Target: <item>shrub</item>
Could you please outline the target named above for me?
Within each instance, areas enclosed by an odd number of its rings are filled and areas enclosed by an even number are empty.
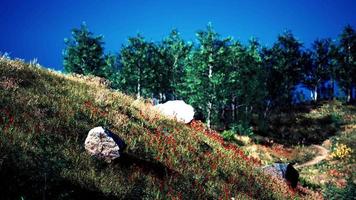
[[[352,149],[348,147],[346,146],[348,145],[336,143],[335,147],[334,148],[332,153],[331,154],[332,158],[337,159],[342,159],[346,158],[350,156],[352,152]]]
[[[223,134],[221,134],[224,139],[225,140],[229,141],[233,140],[234,136],[236,132],[235,132],[232,130],[226,130],[221,133]]]
[[[251,126],[243,125],[245,124],[239,124],[235,126],[233,126],[232,130],[233,130],[239,134],[241,135],[252,136],[254,134],[253,129]]]
[[[338,126],[339,124],[340,126],[343,122],[342,116],[340,114],[336,113],[332,113],[330,116],[330,118],[331,122]]]
[[[224,139],[225,140],[230,141],[234,139],[234,135],[237,134],[247,136],[252,136],[254,134],[253,129],[252,127],[249,127],[245,125],[241,124],[236,124],[238,125],[234,125],[230,130],[226,130],[221,133],[221,134]]]
[[[309,188],[313,190],[317,190],[321,188],[320,186],[314,183],[313,183],[306,179],[302,177],[300,177],[299,180],[300,184],[304,187],[305,187]]]

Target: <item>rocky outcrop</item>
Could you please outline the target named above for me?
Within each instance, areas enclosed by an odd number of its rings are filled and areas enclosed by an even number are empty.
[[[159,104],[155,106],[161,113],[169,117],[176,119],[176,120],[184,123],[188,123],[193,120],[194,116],[194,108],[183,101],[181,100],[176,100],[174,101],[167,101],[167,102],[163,104]]]
[[[115,134],[113,133],[109,130],[102,127],[96,127],[92,129],[89,132],[85,141],[85,148],[88,153],[93,156],[97,158],[105,161],[109,163],[113,160],[120,157],[120,153],[123,151],[126,146],[125,142]]]
[[[274,164],[266,166],[262,168],[264,172],[280,179],[283,179],[288,183],[294,188],[296,187],[299,179],[299,174],[297,170],[293,167],[293,164],[289,163],[290,164],[280,163],[274,163]]]

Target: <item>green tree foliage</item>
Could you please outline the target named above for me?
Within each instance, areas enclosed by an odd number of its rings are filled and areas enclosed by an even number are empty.
[[[191,45],[187,44],[181,39],[177,30],[173,30],[167,38],[166,38],[160,43],[147,42],[141,35],[129,39],[129,44],[123,47],[120,56],[120,61],[122,68],[120,71],[120,87],[124,90],[130,93],[135,93],[137,96],[152,97],[158,98],[162,102],[179,97],[178,90],[180,86],[181,88],[184,75],[184,67],[185,61],[191,49]]]
[[[278,36],[277,41],[270,47],[261,48],[257,40],[253,39],[246,45],[229,37],[221,38],[210,23],[205,30],[197,32],[197,44],[193,45],[184,41],[176,29],[172,30],[169,35],[159,42],[149,42],[139,34],[134,37],[130,37],[117,56],[110,54],[104,55],[102,37],[94,36],[84,24],[80,29],[74,29],[72,38],[66,40],[67,47],[64,53],[65,71],[83,74],[92,74],[110,79],[113,88],[118,88],[130,94],[146,98],[157,98],[161,102],[174,99],[182,99],[189,103],[202,115],[209,127],[213,125],[217,127],[230,128],[240,126],[246,129],[252,124],[268,121],[269,114],[287,106],[292,106],[293,92],[297,85],[302,83],[314,93],[314,101],[318,101],[318,97],[322,93],[333,98],[335,81],[338,81],[348,96],[348,101],[352,101],[351,92],[356,83],[356,63],[355,59],[356,38],[354,29],[350,26],[346,26],[340,36],[338,44],[330,39],[319,39],[313,42],[311,50],[305,50],[300,42],[288,31]],[[331,81],[331,89],[327,91],[319,90],[327,81]]]
[[[251,39],[249,45],[246,49],[244,59],[244,63],[240,69],[239,100],[244,106],[243,123],[245,127],[249,126],[251,120],[252,114],[256,113],[262,117],[262,113],[265,107],[265,101],[267,93],[265,82],[266,78],[264,71],[262,67],[262,59],[259,52],[260,46],[257,40]]]
[[[105,69],[108,69],[104,66],[106,65],[103,46],[104,44],[102,36],[94,36],[93,33],[88,30],[87,26],[83,23],[79,29],[72,29],[72,38],[66,38],[65,40],[66,48],[63,53],[64,59],[64,63],[63,61],[65,71],[71,73],[83,74],[85,75],[92,74],[98,76],[105,76]]]
[[[261,58],[259,50],[260,46],[256,39],[252,39],[247,47],[242,46],[238,41],[229,46],[230,54],[228,58],[228,64],[226,67],[226,77],[223,81],[224,87],[226,90],[223,95],[228,98],[224,103],[227,102],[227,105],[231,105],[231,118],[233,123],[242,123],[245,127],[249,124],[253,113],[261,114],[264,107],[264,102],[266,94],[265,85],[265,77],[262,66]]]
[[[154,78],[155,70],[157,73],[160,69],[154,68],[158,66],[156,62],[157,58],[156,54],[157,52],[155,44],[151,42],[147,42],[139,33],[136,37],[129,38],[127,45],[123,46],[120,53],[120,62],[122,66],[120,73],[120,88],[125,91],[131,94],[136,94],[137,98],[139,98],[142,96],[151,96],[157,86],[156,85],[158,80]]]
[[[314,101],[318,101],[318,89],[321,85],[325,83],[325,81],[331,80],[332,88],[330,94],[332,97],[334,93],[334,81],[336,77],[336,67],[335,57],[337,52],[336,47],[330,39],[319,39],[314,41],[312,45],[312,50],[303,54],[302,61],[305,70],[304,73],[303,83],[313,92]]]
[[[231,39],[229,38],[221,40],[214,30],[211,24],[209,24],[206,31],[198,31],[197,36],[199,46],[191,53],[186,69],[186,75],[185,82],[186,86],[185,97],[188,97],[188,102],[194,106],[198,110],[202,112],[206,118],[208,127],[210,127],[212,119],[217,119],[217,112],[222,106],[219,98],[223,89],[224,85],[222,84],[225,77],[224,69],[226,65],[226,57],[229,51],[228,49],[228,45]]]
[[[105,64],[102,71],[103,71],[103,77],[107,78],[111,83],[111,88],[116,89],[118,89],[120,84],[120,76],[119,71],[121,67],[121,63],[119,61],[119,57],[116,55],[112,54],[109,54],[105,55]]]
[[[184,79],[183,80],[184,74],[184,69],[186,61],[190,52],[192,48],[192,44],[187,44],[180,36],[179,31],[175,29],[171,31],[168,37],[163,40],[159,47],[159,51],[161,56],[160,59],[160,63],[163,65],[162,70],[166,76],[165,76],[162,84],[165,89],[165,95],[172,95],[174,99],[179,98],[181,96],[179,92],[181,89]]]
[[[350,102],[352,97],[351,92],[356,83],[356,34],[354,29],[349,25],[344,28],[344,29],[340,36],[339,55],[339,59],[340,69],[338,75],[339,73],[339,80],[340,84],[346,92],[347,97],[347,101]]]
[[[263,53],[263,57],[264,67],[269,78],[266,83],[269,95],[269,101],[273,107],[277,107],[285,104],[290,105],[292,101],[292,93],[295,87],[302,79],[302,67],[301,63],[302,57],[302,53],[301,49],[302,45],[294,36],[291,32],[288,31],[283,34],[279,36],[277,41],[271,49],[264,48]]]
[[[243,81],[241,79],[241,69],[244,64],[243,58],[245,53],[245,47],[241,43],[237,41],[233,41],[229,48],[229,53],[225,60],[226,60],[227,64],[225,68],[224,67],[225,78],[222,80],[223,88],[220,88],[223,94],[222,100],[226,103],[226,108],[231,111],[228,115],[223,110],[222,117],[225,125],[237,122],[239,119],[238,114],[238,110],[242,104],[244,103],[240,102],[241,90],[242,88],[240,86]]]

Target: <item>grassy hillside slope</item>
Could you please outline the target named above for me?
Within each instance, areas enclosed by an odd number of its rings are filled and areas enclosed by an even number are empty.
[[[259,162],[246,156],[234,145],[226,144],[217,133],[207,131],[201,123],[193,122],[189,125],[178,123],[162,116],[149,105],[118,92],[109,90],[95,78],[81,78],[59,74],[19,60],[12,60],[2,57],[0,63],[0,199],[172,199],[243,199],[286,199],[297,198],[299,194],[291,191],[285,183],[262,174],[259,169]],[[128,145],[125,155],[114,163],[107,164],[89,156],[84,150],[84,140],[89,130],[97,126],[106,126],[125,140]]]

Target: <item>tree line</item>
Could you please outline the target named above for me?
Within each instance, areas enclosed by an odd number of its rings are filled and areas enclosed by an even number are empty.
[[[313,102],[322,101],[321,94],[326,93],[328,98],[334,99],[334,84],[336,80],[346,94],[345,99],[349,104],[355,101],[352,91],[356,84],[356,33],[352,26],[346,25],[336,41],[329,38],[315,40],[309,49],[303,47],[302,43],[295,37],[291,31],[287,31],[279,35],[275,43],[270,47],[262,46],[257,39],[251,39],[246,45],[230,37],[221,37],[209,23],[205,30],[196,32],[196,43],[188,42],[182,39],[177,29],[172,30],[169,35],[158,42],[149,41],[140,34],[129,38],[127,43],[122,46],[118,54],[105,54],[103,36],[95,36],[84,23],[80,28],[73,29],[71,38],[65,40],[66,48],[63,53],[64,59],[64,68],[66,72],[86,75],[90,74],[103,77],[111,81],[111,87],[125,92],[140,98],[154,98],[162,102],[177,99],[182,99],[193,106],[201,119],[205,120],[208,126],[230,128],[237,125],[244,127],[249,127],[252,121],[264,123],[271,113],[276,112],[283,108],[293,106],[293,94],[297,84],[302,84],[313,92]],[[324,86],[329,80],[332,86],[326,90]]]

